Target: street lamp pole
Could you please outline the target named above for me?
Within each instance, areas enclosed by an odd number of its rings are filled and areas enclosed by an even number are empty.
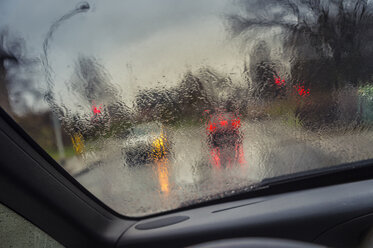
[[[58,118],[59,106],[56,104],[53,93],[54,83],[52,76],[52,72],[53,72],[49,63],[48,54],[49,44],[52,37],[54,33],[61,24],[68,19],[80,13],[86,12],[91,8],[87,2],[81,2],[72,10],[61,17],[57,20],[51,25],[45,38],[43,44],[43,49],[42,64],[44,68],[45,77],[47,85],[47,91],[45,95],[45,99],[49,105],[52,111],[52,118],[53,126],[55,134],[56,142],[60,160],[64,160],[65,156],[63,143],[62,140],[61,124]]]

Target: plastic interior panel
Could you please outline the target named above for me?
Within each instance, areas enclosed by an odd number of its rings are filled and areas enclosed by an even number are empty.
[[[63,245],[69,247],[114,247],[119,237],[134,221],[123,219],[116,215],[96,199],[80,188],[78,183],[65,172],[59,170],[46,160],[38,153],[7,123],[0,117],[0,202],[19,214],[37,226]]]
[[[159,228],[172,225],[188,220],[190,218],[187,216],[170,216],[172,217],[159,218],[155,220],[151,221],[150,221],[136,225],[135,228],[139,230],[147,230]]]
[[[353,219],[373,212],[373,180],[364,181],[331,186],[314,189],[276,195],[266,198],[245,200],[211,206],[193,210],[183,211],[177,214],[189,216],[189,220],[170,226],[149,230],[138,230],[132,226],[123,236],[119,243],[119,247],[130,247],[141,244],[145,246],[152,244],[165,247],[190,245],[211,240],[238,237],[267,237],[300,240],[310,242],[314,241],[317,237],[338,225]],[[323,236],[324,243],[338,247],[345,247],[343,243],[339,243],[337,239],[329,240],[327,236]],[[348,240],[348,233],[343,233]],[[247,205],[250,201],[257,203]],[[221,209],[227,209],[224,211],[216,211]]]

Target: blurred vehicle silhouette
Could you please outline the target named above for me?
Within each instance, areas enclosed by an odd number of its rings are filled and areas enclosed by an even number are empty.
[[[170,145],[167,139],[166,133],[162,125],[155,122],[140,124],[136,126],[131,128],[130,133],[126,139],[123,143],[122,151],[122,155],[124,158],[125,163],[129,166],[133,166],[152,163],[166,158],[169,154]]]
[[[212,164],[216,167],[225,166],[223,167],[228,167],[238,163],[243,163],[244,159],[243,157],[242,142],[242,134],[240,130],[241,123],[240,122],[240,118],[236,115],[232,113],[219,111],[218,113],[212,114],[208,120],[206,127],[207,133],[207,141],[210,151],[210,155]]]

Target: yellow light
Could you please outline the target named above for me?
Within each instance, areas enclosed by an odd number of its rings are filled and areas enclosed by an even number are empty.
[[[74,150],[75,150],[76,154],[80,154],[79,155],[83,153],[84,151],[84,141],[83,136],[79,133],[75,133],[71,138]]]
[[[168,161],[167,159],[163,159],[161,160],[156,162],[157,166],[158,176],[161,192],[168,194],[169,190],[169,178],[168,165]]]
[[[167,141],[166,137],[162,133],[159,137],[154,140],[152,144],[153,147],[152,154],[153,159],[158,160],[164,158],[167,152],[167,148],[165,144],[167,143]]]

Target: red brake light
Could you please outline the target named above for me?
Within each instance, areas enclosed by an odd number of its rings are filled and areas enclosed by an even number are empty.
[[[226,126],[228,123],[229,122],[225,120],[221,120],[223,121],[220,121],[220,125],[222,126]]]
[[[209,132],[213,132],[216,128],[216,124],[214,123],[213,123],[209,125],[207,129]]]
[[[240,119],[234,119],[234,121],[233,119],[231,123],[234,128],[239,128],[240,126]]]

